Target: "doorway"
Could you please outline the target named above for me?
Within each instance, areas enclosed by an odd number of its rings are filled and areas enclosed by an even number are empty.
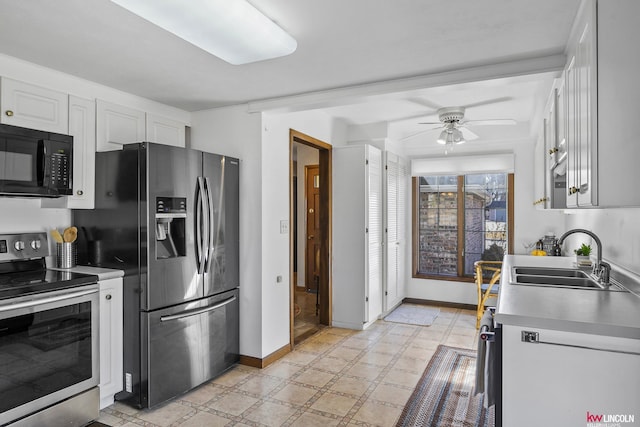
[[[290,130],[290,201],[292,224],[290,238],[291,255],[290,260],[291,295],[290,302],[290,342],[291,348],[316,332],[324,325],[331,325],[331,293],[330,270],[331,225],[331,145],[294,130]]]

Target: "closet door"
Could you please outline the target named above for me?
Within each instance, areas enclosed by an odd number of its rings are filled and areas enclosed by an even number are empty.
[[[381,151],[371,146],[367,146],[367,160],[366,165],[368,206],[367,213],[367,266],[368,282],[366,298],[367,307],[365,316],[365,323],[374,320],[382,313],[382,284],[383,266],[382,262],[383,224],[382,220],[383,212],[382,169],[382,158]]]

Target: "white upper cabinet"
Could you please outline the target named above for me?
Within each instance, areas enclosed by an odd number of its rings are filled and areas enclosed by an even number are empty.
[[[161,144],[181,147],[185,147],[185,124],[181,122],[164,117],[149,113],[146,113],[146,133],[147,141]]]
[[[1,123],[68,135],[68,95],[63,93],[3,77],[1,81],[0,96],[0,104],[2,111],[0,118]]]
[[[585,0],[582,4],[572,31],[567,50],[568,61],[564,76],[565,80],[564,120],[568,155],[567,186],[567,207],[607,207],[640,206],[640,192],[630,190],[640,178],[640,170],[637,166],[637,160],[640,156],[640,144],[634,143],[640,131],[640,122],[637,116],[640,109],[640,81],[637,77],[637,70],[640,65],[640,56],[628,49],[631,41],[640,39],[640,27],[636,22],[640,12],[640,3],[636,0]]]
[[[146,140],[145,112],[131,108],[111,103],[101,100],[96,100],[97,116],[97,121],[96,125],[97,133],[97,151],[110,151],[122,149],[122,145],[129,143],[142,142]]]
[[[42,199],[41,206],[46,207],[81,209],[94,209],[95,177],[96,126],[95,101],[69,95],[69,134],[74,137],[73,152],[73,177],[72,181],[73,189],[72,195],[56,198]]]

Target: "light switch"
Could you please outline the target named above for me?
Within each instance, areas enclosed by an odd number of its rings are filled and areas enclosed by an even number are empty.
[[[289,230],[289,224],[288,220],[281,220],[280,223],[280,234],[288,234]]]

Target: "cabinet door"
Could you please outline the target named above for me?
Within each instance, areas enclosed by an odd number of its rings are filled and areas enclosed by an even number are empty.
[[[100,405],[101,409],[113,403],[114,395],[123,390],[123,299],[122,278],[99,281],[100,291],[100,382]]]
[[[597,191],[595,177],[597,177],[597,116],[596,69],[596,43],[595,10],[589,9],[586,13],[586,21],[576,51],[577,97],[578,142],[577,146],[579,158],[577,177],[577,203],[579,207],[597,206]]]
[[[68,95],[63,93],[2,77],[0,92],[0,104],[2,108],[2,113],[0,117],[0,123],[36,129],[55,133],[68,134]]]
[[[97,137],[97,151],[111,151],[121,149],[123,144],[141,142],[146,140],[145,121],[145,113],[142,111],[106,102],[98,99],[96,103],[97,113],[96,131]]]
[[[41,207],[49,207],[79,209],[94,209],[95,175],[95,152],[96,148],[95,120],[95,101],[69,96],[69,134],[74,137],[73,154],[73,194],[66,197],[42,199]]]
[[[146,133],[147,141],[161,144],[181,147],[185,147],[185,124],[171,119],[148,113],[146,115]]]
[[[567,207],[577,207],[578,178],[579,162],[579,147],[578,149],[579,140],[577,134],[578,127],[577,112],[577,85],[576,58],[575,55],[570,58],[569,64],[565,72],[565,82],[567,125],[565,130],[566,134],[567,148]]]

